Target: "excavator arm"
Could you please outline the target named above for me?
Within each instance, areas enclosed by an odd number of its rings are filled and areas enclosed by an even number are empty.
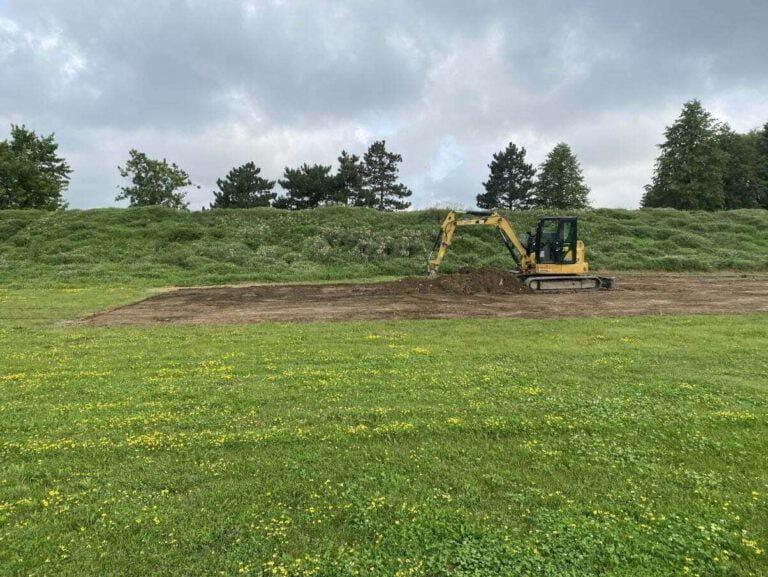
[[[458,218],[456,212],[450,211],[443,221],[429,261],[428,268],[430,277],[436,275],[438,269],[452,243],[456,228],[462,226],[491,226],[498,230],[506,246],[521,272],[525,272],[531,264],[527,249],[522,243],[507,219],[495,212],[491,213],[474,213],[471,218]]]

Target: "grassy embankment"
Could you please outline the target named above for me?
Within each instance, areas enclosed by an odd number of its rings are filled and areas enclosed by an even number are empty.
[[[287,212],[268,209],[199,212],[194,213],[156,208],[54,212],[0,211],[0,283],[9,286],[86,286],[96,284],[125,284],[151,286],[206,284],[251,280],[268,281],[319,281],[423,274],[442,211],[384,214],[364,209],[329,208],[311,211]],[[581,237],[587,245],[588,259],[594,270],[743,271],[768,271],[768,210],[752,210],[712,213],[665,210],[599,210],[582,213]],[[468,266],[510,266],[510,259],[494,230],[461,231],[443,267],[446,272]],[[509,215],[520,233],[531,228],[538,213],[526,212]]]
[[[0,322],[0,572],[4,576],[160,575],[473,576],[755,576],[768,574],[768,383],[768,327],[763,316],[551,320],[476,320],[333,324],[98,329],[56,322],[138,297],[145,289],[86,288],[1,290],[0,304],[7,313]]]

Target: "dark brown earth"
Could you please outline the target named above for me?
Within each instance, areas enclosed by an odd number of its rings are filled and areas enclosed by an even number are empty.
[[[615,290],[580,293],[531,294],[518,285],[514,278],[499,271],[482,271],[476,275],[450,275],[433,280],[409,279],[388,283],[318,285],[264,285],[188,288],[173,290],[136,303],[92,316],[82,321],[91,325],[205,324],[413,319],[439,319],[469,317],[503,317],[536,318],[656,315],[768,313],[768,276],[644,274],[622,274],[617,276]]]
[[[439,293],[469,295],[486,294],[501,294],[528,293],[532,292],[522,284],[514,273],[498,269],[488,268],[462,272],[457,274],[442,275],[432,279],[420,277],[408,277],[397,281],[386,283],[378,283],[370,285],[370,290],[380,295],[399,295],[417,293]]]

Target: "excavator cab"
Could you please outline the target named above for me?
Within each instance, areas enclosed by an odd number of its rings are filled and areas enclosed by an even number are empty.
[[[575,264],[577,260],[577,219],[573,217],[546,217],[538,220],[536,235],[528,238],[528,253],[534,255],[538,264],[553,264],[560,265]]]

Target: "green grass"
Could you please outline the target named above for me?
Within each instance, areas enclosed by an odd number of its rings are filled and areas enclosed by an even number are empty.
[[[472,576],[743,576],[768,574],[768,354],[768,326],[764,315],[721,317],[639,317],[630,319],[482,320],[202,327],[94,328],[63,323],[64,319],[148,294],[143,288],[0,290],[0,573],[4,576],[165,575]]]
[[[366,209],[331,208],[294,212],[265,209],[188,212],[153,207],[147,208],[55,212],[0,210],[0,278],[6,287],[115,285],[154,286],[204,284],[250,280],[269,281],[320,281],[423,274],[442,211],[421,211],[384,214]],[[595,270],[741,271],[768,271],[768,210],[744,210],[714,213],[676,211],[671,209],[627,210],[599,209],[578,214],[582,218],[581,235],[586,244],[588,260]],[[510,266],[511,261],[494,230],[462,230],[443,266],[448,272],[468,266]],[[531,229],[541,212],[511,213],[512,224],[521,232]]]

